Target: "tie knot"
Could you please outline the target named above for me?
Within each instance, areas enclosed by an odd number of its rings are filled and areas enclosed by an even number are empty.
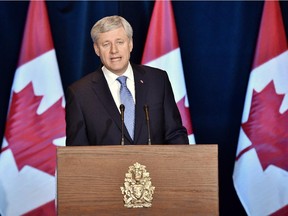
[[[126,86],[126,82],[127,78],[126,76],[121,76],[116,79],[122,84],[120,85]]]

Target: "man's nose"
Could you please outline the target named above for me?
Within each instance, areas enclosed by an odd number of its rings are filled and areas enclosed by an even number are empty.
[[[117,44],[112,44],[111,49],[111,53],[117,53],[118,51],[118,49]]]

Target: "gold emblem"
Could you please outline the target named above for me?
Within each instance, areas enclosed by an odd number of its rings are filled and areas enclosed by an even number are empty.
[[[132,166],[129,166],[128,173],[125,174],[125,178],[124,187],[120,187],[121,190],[123,195],[124,205],[125,207],[130,208],[134,208],[151,207],[152,205],[153,195],[155,188],[152,184],[151,179],[149,175],[149,172],[146,171],[146,166],[142,165],[137,162]]]

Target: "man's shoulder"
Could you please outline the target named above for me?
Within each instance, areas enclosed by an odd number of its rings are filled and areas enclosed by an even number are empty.
[[[100,79],[101,75],[101,73],[98,68],[96,71],[89,73],[85,75],[71,84],[69,87],[73,88],[77,88],[81,87],[88,86],[94,82],[96,82]]]
[[[166,71],[163,70],[159,68],[151,66],[139,64],[131,64],[133,69],[133,71],[138,72],[139,72],[146,75],[146,74],[149,75],[162,75],[166,74]]]

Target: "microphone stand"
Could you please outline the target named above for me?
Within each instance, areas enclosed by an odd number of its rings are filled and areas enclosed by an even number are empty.
[[[125,107],[122,103],[120,106],[121,118],[121,145],[124,145],[124,113]]]
[[[149,110],[149,109],[148,105],[144,105],[144,108],[147,125],[148,137],[148,145],[151,145],[151,138],[150,125]]]

